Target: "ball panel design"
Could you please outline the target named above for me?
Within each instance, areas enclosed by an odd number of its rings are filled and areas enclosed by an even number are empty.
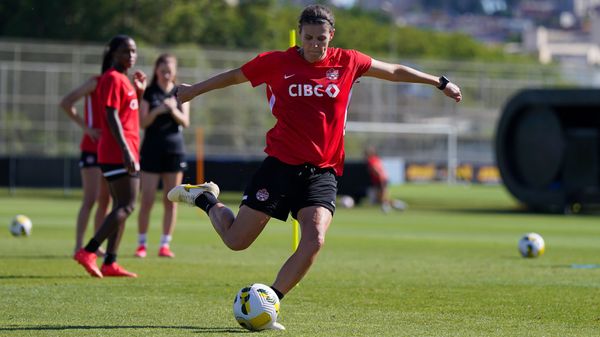
[[[519,241],[519,245],[518,246],[520,254],[524,257],[529,258],[537,257],[543,255],[545,251],[545,243],[543,239],[539,234],[535,233],[528,233],[523,236]]]
[[[28,236],[31,234],[32,224],[31,220],[26,216],[21,214],[15,216],[12,220],[9,227],[10,232],[14,236]]]
[[[271,288],[263,284],[256,284],[242,288],[235,297],[233,305],[233,313],[236,320],[242,327],[252,331],[258,331],[266,329],[276,322],[278,316],[280,305],[278,297]]]

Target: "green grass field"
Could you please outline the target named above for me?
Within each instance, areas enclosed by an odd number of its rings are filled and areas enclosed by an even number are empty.
[[[376,206],[338,210],[321,255],[301,284],[283,299],[281,321],[288,329],[282,332],[264,332],[260,335],[322,336],[600,336],[600,220],[594,215],[545,215],[525,213],[501,186],[404,185],[392,191],[411,206],[406,212],[384,215]],[[118,262],[141,275],[136,279],[92,279],[70,258],[74,241],[74,223],[79,204],[79,190],[66,196],[60,191],[18,190],[14,196],[0,190],[0,270],[0,336],[233,336],[249,333],[238,326],[231,313],[234,294],[244,285],[255,282],[270,284],[291,250],[291,224],[273,220],[250,249],[240,252],[229,251],[220,241],[204,214],[193,208],[181,207],[172,247],[178,256],[172,260],[159,259],[156,255],[161,215],[160,202],[155,205],[149,238],[149,257],[143,260],[132,258],[136,243],[137,212],[129,219]],[[517,242],[521,235],[531,230],[540,233],[546,241],[546,255],[536,259],[522,259],[517,252]],[[30,238],[13,238],[8,231],[9,220],[17,213],[27,214],[35,224]],[[236,206],[240,193],[225,194],[225,201]]]

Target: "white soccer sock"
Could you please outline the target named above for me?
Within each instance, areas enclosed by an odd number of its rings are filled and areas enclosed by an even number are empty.
[[[172,239],[172,236],[170,235],[164,235],[164,233],[161,237],[160,244],[162,246],[169,245]]]
[[[145,233],[139,233],[138,236],[138,244],[141,245],[146,246],[147,236],[147,234]]]

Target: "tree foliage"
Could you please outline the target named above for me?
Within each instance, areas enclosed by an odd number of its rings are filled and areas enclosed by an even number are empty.
[[[222,0],[21,0],[0,2],[0,36],[7,37],[77,41],[107,42],[114,35],[121,33],[134,37],[138,43],[157,45],[195,44],[212,47],[259,50],[284,49],[287,45],[287,36],[289,29],[295,28],[301,8],[283,4],[276,0],[240,0],[233,6]],[[335,46],[355,49],[375,55],[473,60],[504,60],[511,57],[504,54],[501,50],[488,47],[465,35],[430,32],[408,27],[397,27],[382,12],[367,12],[357,8],[347,9],[337,8],[335,12],[337,21]],[[472,4],[468,1],[461,1],[464,8]],[[436,1],[432,0],[425,5],[436,5]]]

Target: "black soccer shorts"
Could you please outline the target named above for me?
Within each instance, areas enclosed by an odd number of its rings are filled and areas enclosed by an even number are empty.
[[[184,158],[183,154],[161,152],[153,153],[143,153],[140,159],[140,165],[142,171],[153,173],[168,173],[185,171],[187,168],[187,164]]]
[[[297,214],[300,209],[311,206],[322,206],[329,210],[333,215],[336,207],[335,203],[337,191],[337,179],[332,168],[319,168],[311,164],[295,165],[286,164],[273,157],[267,157],[261,165],[246,188],[241,204],[280,220],[286,221],[290,211],[293,218],[297,220]]]
[[[139,171],[134,174],[130,174],[123,164],[99,164],[101,170],[105,178],[109,183],[125,176],[129,176],[132,178],[139,178]]]
[[[96,167],[100,166],[99,165],[97,161],[97,153],[82,151],[80,156],[79,165],[80,168]]]

